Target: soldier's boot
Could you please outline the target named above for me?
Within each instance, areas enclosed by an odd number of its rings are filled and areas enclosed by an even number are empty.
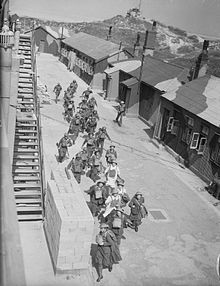
[[[102,281],[100,280],[103,279],[102,270],[102,266],[98,266],[97,273],[98,271],[98,277],[97,282],[98,282]]]

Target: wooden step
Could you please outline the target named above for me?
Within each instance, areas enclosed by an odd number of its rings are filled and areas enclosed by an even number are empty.
[[[33,162],[22,160],[24,161],[18,160],[20,161],[13,161],[13,166],[15,166],[20,167],[18,166],[25,167],[40,167],[39,164],[39,162]]]
[[[28,76],[29,77],[20,77],[19,75],[19,84],[24,83],[32,83],[33,85],[33,81],[32,77]]]
[[[32,142],[18,141],[16,142],[15,140],[15,146],[38,146],[38,142]]]
[[[14,176],[13,179],[15,181],[40,181],[41,178],[38,176]]]
[[[39,132],[37,130],[33,130],[23,129],[16,129],[15,132],[19,134],[18,135],[21,133],[25,134],[26,132],[26,134],[31,133],[32,134],[36,134]]]
[[[31,148],[33,149],[27,148],[26,149],[25,148],[21,148],[25,150],[20,151],[22,150],[14,150],[14,158],[17,159],[17,155],[18,156],[22,154],[27,154],[32,155],[37,154],[36,156],[40,155],[39,154],[39,150],[37,149]]]
[[[16,127],[25,127],[36,128],[37,126],[37,124],[35,123],[28,123],[16,122]]]
[[[41,198],[41,191],[37,190],[23,190],[21,191],[16,191],[14,192],[15,196],[15,198],[30,198],[32,197],[35,198],[33,197],[37,198]]]
[[[14,156],[14,160],[39,160],[39,155],[33,156],[35,155],[31,156],[33,155],[25,155],[17,154],[19,155],[15,154]]]
[[[33,107],[35,103],[33,99],[29,100],[22,100],[18,98],[17,104],[18,102],[18,104],[27,105],[33,105]]]
[[[39,149],[35,147],[38,147],[36,146],[26,146],[26,148],[22,148],[21,146],[21,148],[17,146],[14,146],[14,152],[19,153],[23,153],[21,152],[26,153],[39,153]]]
[[[19,99],[25,100],[23,99],[27,100],[25,99],[30,99],[34,100],[34,98],[33,94],[19,94],[18,96],[18,100]]]
[[[35,207],[28,206],[18,205],[16,206],[17,208],[17,212],[22,213],[20,212],[24,213],[28,213],[26,212],[30,213],[35,212],[40,213],[42,212],[42,208],[38,206],[33,206]]]
[[[26,135],[28,136],[18,134],[14,135],[17,137],[14,139],[22,140],[20,139],[33,140],[38,140],[38,137],[36,136],[30,136]]]
[[[17,174],[15,175],[22,174],[40,174],[40,170],[31,169],[29,168],[30,169],[26,168],[27,169],[21,168],[17,168],[13,170],[13,174]]]
[[[18,221],[39,221],[43,219],[41,213],[40,215],[38,214],[17,214]]]
[[[14,185],[14,189],[37,189],[41,188],[41,184],[39,183],[15,183]]]
[[[42,202],[41,198],[20,198],[18,199],[17,197],[16,202],[16,204],[29,204],[34,205],[38,206],[36,205],[41,205],[42,203]]]

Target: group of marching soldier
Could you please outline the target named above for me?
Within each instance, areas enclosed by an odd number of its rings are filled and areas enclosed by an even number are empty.
[[[144,205],[144,198],[141,192],[137,192],[131,200],[125,188],[125,181],[121,178],[120,171],[117,163],[118,155],[113,144],[106,150],[105,155],[106,166],[104,166],[102,160],[104,149],[105,140],[108,139],[112,142],[105,126],[101,127],[97,130],[99,118],[97,110],[97,103],[95,99],[92,95],[92,91],[89,86],[82,94],[82,99],[77,108],[75,108],[74,101],[75,94],[78,86],[76,81],[74,80],[64,93],[64,118],[69,124],[68,130],[57,144],[58,150],[58,162],[62,163],[68,153],[68,148],[74,145],[80,133],[85,134],[81,150],[73,157],[65,168],[67,173],[70,169],[79,185],[81,181],[81,176],[86,174],[94,183],[87,192],[90,196],[90,201],[89,205],[93,217],[98,217],[100,224],[100,232],[96,237],[97,247],[96,258],[98,278],[98,283],[103,277],[102,272],[103,268],[107,268],[111,273],[113,264],[117,264],[121,259],[119,248],[122,239],[125,239],[124,234],[124,228],[130,227],[137,232],[142,220],[148,213]],[[120,102],[118,109],[118,113],[115,121],[121,126],[122,122],[122,117],[125,112],[125,107],[124,102]],[[62,87],[58,83],[54,89],[56,96],[55,102],[57,103]],[[127,204],[130,208],[130,215],[127,215],[124,210]],[[105,180],[101,180],[101,175],[105,175]]]

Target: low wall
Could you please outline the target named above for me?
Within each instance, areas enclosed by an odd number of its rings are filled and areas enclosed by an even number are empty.
[[[51,178],[47,183],[47,188],[45,206],[45,213],[44,228],[47,241],[54,269],[55,273],[73,273],[77,270],[82,270],[89,269],[90,259],[90,252],[92,240],[94,224],[93,218],[84,198],[82,191],[76,181],[72,178],[68,181],[64,170],[60,169],[51,172]]]

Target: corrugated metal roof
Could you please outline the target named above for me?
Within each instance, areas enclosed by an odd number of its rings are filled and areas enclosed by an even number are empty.
[[[146,56],[145,61],[143,66],[142,79],[140,79],[144,82],[161,90],[167,90],[167,89],[164,83],[163,86],[164,87],[160,87],[159,83],[163,82],[167,82],[170,88],[170,84],[169,80],[173,79],[177,79],[181,84],[181,81],[187,81],[188,69],[171,64],[155,58],[150,56]],[[128,73],[137,78],[139,78],[140,68]]]
[[[192,81],[180,87],[176,90],[161,95],[168,100],[178,105],[205,120],[218,127],[220,127],[220,78],[215,77],[210,75],[207,75]]]
[[[107,57],[113,53],[119,51],[119,45],[116,44],[91,35],[82,32],[78,33],[77,33],[70,37],[63,40],[64,43],[73,48],[87,55],[97,61],[106,57]]]
[[[49,34],[56,39],[60,39],[62,35],[62,28],[61,26],[57,27],[45,25],[40,25],[34,28],[35,31],[36,30],[41,28],[43,29]],[[75,34],[75,33],[68,29],[67,30],[64,26],[63,31],[63,38],[70,37],[74,34]],[[30,33],[33,29],[29,29],[31,30],[25,31],[25,35],[26,34]]]

